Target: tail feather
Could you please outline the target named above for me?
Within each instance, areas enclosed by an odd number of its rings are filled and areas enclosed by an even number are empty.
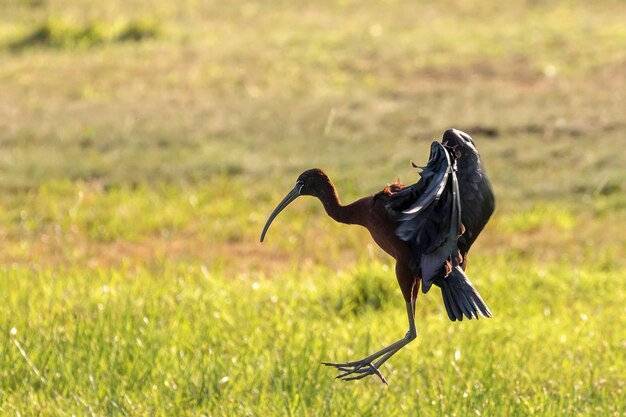
[[[452,287],[451,291],[453,295],[455,301],[457,301],[463,313],[468,319],[477,318],[474,313],[474,309],[464,291],[454,287]]]
[[[478,319],[480,315],[484,317],[492,317],[492,313],[479,294],[463,270],[457,265],[446,278],[437,278],[434,283],[442,289],[442,294],[446,311],[451,321],[462,320],[464,315],[469,319],[475,318]]]
[[[456,321],[457,316],[462,318],[462,313],[457,304],[454,302],[449,286],[443,284],[441,287],[445,308],[449,318],[452,321]]]

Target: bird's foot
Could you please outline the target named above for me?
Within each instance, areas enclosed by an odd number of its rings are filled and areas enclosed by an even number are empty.
[[[365,360],[356,361],[343,363],[335,363],[323,362],[324,365],[334,367],[341,372],[336,378],[345,381],[359,380],[371,375],[377,375],[384,384],[388,385],[388,382],[377,368],[377,366],[370,361]]]

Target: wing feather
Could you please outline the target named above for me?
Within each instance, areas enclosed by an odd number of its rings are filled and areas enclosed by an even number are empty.
[[[404,190],[395,199],[393,195],[387,207],[389,214],[399,220],[399,224],[396,230],[396,234],[411,245],[413,254],[412,265],[418,265],[422,279],[422,291],[427,292],[430,288],[434,279],[447,261],[456,250],[458,236],[461,225],[461,207],[459,185],[452,158],[443,145],[437,142],[432,142],[429,162],[421,174],[418,183]]]
[[[466,230],[459,242],[460,249],[463,254],[467,252],[488,221],[495,208],[495,201],[493,190],[478,152],[471,137],[464,132],[454,129],[449,129],[444,133],[442,141],[448,146],[459,150],[460,156],[456,159],[459,184],[459,190],[461,197],[461,220]]]
[[[411,267],[419,273],[422,278],[422,291],[427,292],[437,277],[445,276],[443,269],[446,262],[450,262],[452,269],[458,266],[458,252],[464,257],[494,211],[495,201],[492,188],[472,139],[466,133],[453,129],[445,132],[441,143],[433,142],[428,163],[420,174],[420,180],[415,184],[392,195],[387,206],[387,211],[390,217],[398,222],[396,235],[410,245],[412,254]],[[466,315],[473,310],[473,301],[465,297],[458,297],[458,305],[454,305]]]

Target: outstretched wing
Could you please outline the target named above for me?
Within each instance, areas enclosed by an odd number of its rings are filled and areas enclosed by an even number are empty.
[[[448,259],[456,259],[457,242],[461,226],[461,205],[459,196],[460,192],[453,158],[441,143],[432,142],[429,162],[420,174],[421,178],[417,183],[391,196],[387,208],[389,215],[399,222],[395,235],[410,244],[412,251],[411,268],[421,271],[423,292],[427,292],[437,274]]]
[[[444,276],[459,264],[459,252],[464,257],[472,244],[487,222],[495,207],[493,193],[478,154],[471,138],[461,131],[450,129],[444,133],[442,143],[432,142],[429,162],[420,174],[421,178],[417,183],[391,196],[387,207],[388,215],[399,223],[395,234],[409,244],[412,252],[411,268],[420,271],[423,293],[427,292],[444,267],[450,268],[445,272]],[[446,267],[446,260],[450,262]]]
[[[495,208],[495,200],[492,187],[487,176],[479,154],[472,138],[467,133],[454,129],[450,129],[443,133],[442,144],[450,150],[456,160],[461,206],[461,220],[466,232],[459,238],[459,249],[464,257],[467,252],[490,218]]]

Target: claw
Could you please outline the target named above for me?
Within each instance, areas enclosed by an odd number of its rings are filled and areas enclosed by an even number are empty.
[[[371,375],[377,375],[384,384],[388,385],[388,382],[375,365],[370,362],[362,361],[353,361],[355,362],[339,363],[335,363],[323,362],[324,365],[334,367],[341,372],[336,378],[345,381],[359,380]]]
[[[351,381],[361,379],[371,375],[376,375],[384,384],[388,385],[387,381],[378,368],[381,366],[390,358],[406,345],[416,338],[417,334],[414,321],[415,299],[407,303],[407,312],[409,320],[409,330],[405,336],[401,339],[384,348],[357,361],[353,361],[342,363],[322,362],[323,365],[336,368],[340,373],[335,378],[345,381]]]
[[[371,374],[365,374],[357,376],[348,378],[341,379],[343,380],[346,381],[358,380],[370,375]],[[381,380],[381,382],[388,386],[389,385],[387,381],[382,374],[379,373],[381,372],[377,372],[376,374]]]

